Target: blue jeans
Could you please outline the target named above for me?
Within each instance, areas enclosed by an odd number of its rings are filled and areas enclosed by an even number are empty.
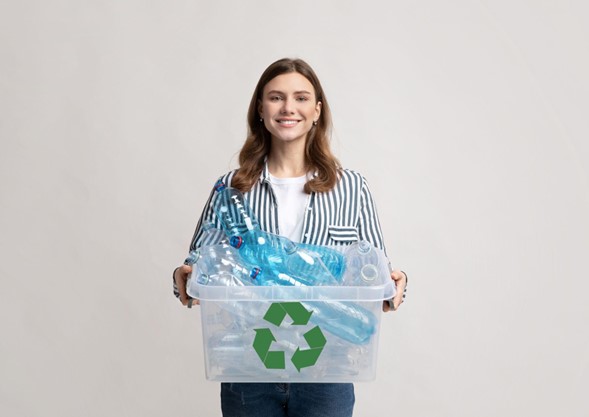
[[[221,402],[223,417],[351,417],[355,400],[353,383],[293,383],[289,384],[281,383],[221,383]]]

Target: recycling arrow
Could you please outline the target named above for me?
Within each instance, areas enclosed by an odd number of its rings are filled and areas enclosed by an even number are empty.
[[[318,326],[316,326],[304,334],[304,337],[310,348],[302,350],[298,347],[291,359],[292,362],[300,373],[301,368],[315,365],[327,341],[323,334]]]
[[[269,351],[272,342],[276,340],[269,328],[263,328],[261,329],[255,329],[256,335],[253,344],[254,349],[264,364],[268,369],[285,369],[285,356],[283,351]]]
[[[264,317],[265,320],[279,327],[287,314],[291,317],[293,321],[292,325],[306,325],[308,322],[313,312],[306,310],[302,304],[298,302],[284,302],[280,303],[275,303],[271,304]]]
[[[315,365],[327,341],[318,325],[316,326],[303,335],[310,348],[304,349],[297,348],[291,359],[298,372],[303,368]],[[287,314],[292,318],[292,325],[306,325],[314,311],[308,311],[300,302],[281,302],[271,304],[263,318],[276,326],[280,326]],[[281,351],[270,351],[271,344],[276,340],[270,329],[266,328],[254,329],[256,333],[253,344],[254,349],[264,364],[267,369],[285,369],[285,354]]]

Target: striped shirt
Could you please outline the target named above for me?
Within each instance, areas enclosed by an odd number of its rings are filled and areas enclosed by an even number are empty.
[[[384,242],[376,208],[365,178],[354,170],[342,169],[335,187],[330,191],[323,193],[311,193],[305,211],[301,242],[314,245],[335,246],[349,245],[359,240],[367,240],[376,247],[385,250]],[[260,225],[261,229],[269,233],[280,235],[280,229],[278,221],[278,206],[273,192],[267,164],[262,172],[258,181],[244,195]],[[212,223],[220,231],[221,225],[213,209],[213,203],[217,192],[213,189],[206,203],[202,214],[197,224],[189,250],[194,250],[201,246],[218,243],[220,236],[204,230],[203,225]],[[220,180],[229,186],[236,170],[223,175]],[[174,286],[174,293],[178,296],[177,288]]]

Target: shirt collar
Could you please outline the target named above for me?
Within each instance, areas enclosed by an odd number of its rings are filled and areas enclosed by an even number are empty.
[[[262,171],[260,175],[260,182],[269,182],[270,178],[270,175],[268,167],[267,158],[268,157],[265,157],[263,170]]]

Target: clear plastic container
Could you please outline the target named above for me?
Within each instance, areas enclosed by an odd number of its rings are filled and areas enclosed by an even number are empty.
[[[395,288],[389,277],[384,278],[367,286],[222,286],[203,285],[190,278],[187,288],[189,295],[200,300],[206,374],[207,380],[229,382],[349,382],[374,380],[376,373],[379,333],[383,301],[394,296]],[[361,338],[348,337],[339,330],[363,325],[367,326]],[[346,314],[332,314],[343,310]]]

